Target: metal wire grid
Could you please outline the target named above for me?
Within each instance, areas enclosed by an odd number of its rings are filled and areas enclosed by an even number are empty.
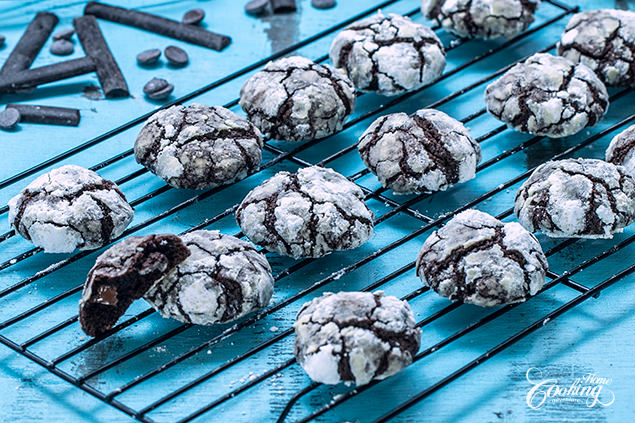
[[[140,409],[133,409],[116,398],[123,393],[173,367],[203,350],[219,343],[244,328],[300,299],[352,271],[372,261],[446,221],[457,213],[477,205],[523,180],[532,172],[532,168],[452,211],[435,218],[425,216],[412,207],[431,195],[424,194],[400,203],[384,195],[385,189],[370,190],[360,185],[368,199],[375,199],[386,204],[390,209],[375,220],[377,225],[400,213],[404,213],[422,222],[424,226],[388,244],[350,265],[344,267],[291,296],[252,315],[208,340],[109,392],[102,392],[87,381],[180,334],[192,325],[183,324],[125,353],[118,358],[76,377],[61,369],[59,365],[107,338],[153,314],[150,308],[119,324],[101,337],[91,339],[51,360],[46,359],[32,351],[31,347],[78,321],[75,315],[20,343],[0,334],[0,342],[45,368],[52,373],[140,421],[149,422],[154,421],[147,414],[224,371],[292,335],[292,329],[285,330],[187,383]],[[635,234],[596,256],[561,274],[549,272],[550,281],[544,287],[543,292],[561,284],[579,292],[578,296],[516,333],[474,360],[413,396],[377,420],[387,421],[438,390],[542,326],[547,321],[560,315],[604,289],[635,270],[634,264],[591,288],[574,282],[570,277],[628,246],[635,240]],[[350,23],[374,12],[378,8],[372,8],[266,58],[190,93],[165,106],[185,102],[256,69],[269,61],[294,51],[338,30]],[[144,121],[151,112],[0,182],[0,189],[7,187],[114,136]],[[267,142],[264,147],[274,158],[262,164],[259,172],[284,161],[300,166],[329,164],[354,150],[356,145],[351,145],[313,164],[297,156],[300,152],[323,141],[318,140],[306,143],[286,152]],[[573,8],[553,0],[546,1],[560,9],[561,13],[504,43],[444,73],[440,80],[447,78],[577,11]],[[179,420],[185,423],[198,417],[259,384],[295,363],[295,359],[288,359]],[[414,360],[418,361],[457,340],[518,306],[514,304],[500,308],[417,354]],[[213,195],[227,188],[223,186],[206,191],[127,229],[120,238],[127,236]],[[91,252],[81,252],[61,261],[0,291],[0,299],[85,257]],[[0,323],[0,331],[43,311],[66,298],[81,291],[82,286],[78,285]],[[304,422],[310,421],[380,383],[376,381],[349,391],[298,420]],[[432,108],[439,107],[499,76],[516,63],[515,62],[426,106]],[[591,144],[595,141],[635,120],[635,114],[623,120],[556,155],[552,159],[562,158]],[[345,129],[397,105],[428,87],[401,95],[345,123]],[[539,142],[545,137],[534,137],[478,165],[477,173]],[[362,289],[371,292],[415,267],[414,262],[410,262]],[[311,383],[291,397],[280,415],[278,420],[283,422],[297,401],[319,387],[319,383]],[[418,327],[426,326],[459,307],[461,303],[453,303],[417,322]],[[316,260],[305,258],[276,274],[276,281],[291,275]],[[40,252],[40,248],[33,248],[0,264],[0,270],[6,269]],[[204,228],[233,213],[237,205],[233,206],[191,228],[187,232]],[[100,170],[132,155],[131,148],[95,165],[91,169]],[[171,189],[166,185],[132,201],[134,207]],[[479,144],[506,130],[504,124],[476,138]],[[558,244],[546,252],[549,257],[578,241],[570,239]],[[115,181],[119,184],[131,181],[148,171],[141,169]],[[460,120],[467,123],[486,113],[483,107]],[[425,286],[402,297],[410,301],[428,291]],[[358,181],[370,172],[365,169],[348,177],[353,181]],[[16,235],[14,230],[0,235],[0,244]],[[459,39],[452,42],[445,50],[457,48],[468,40]],[[613,95],[611,101],[626,95],[630,90],[623,90]],[[511,208],[496,217],[503,219],[513,214]],[[379,7],[386,7],[400,0],[383,2]],[[237,104],[237,98],[224,106],[231,107]],[[322,63],[329,57],[325,55],[315,60]],[[420,12],[418,8],[406,14],[412,16]],[[8,207],[2,207],[0,214],[7,213]],[[554,49],[553,44],[542,50],[547,51]]]

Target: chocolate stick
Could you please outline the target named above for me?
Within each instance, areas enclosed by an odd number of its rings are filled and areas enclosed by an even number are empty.
[[[89,2],[84,9],[84,15],[93,15],[99,18],[134,27],[142,29],[176,39],[209,48],[214,50],[221,51],[231,43],[231,38],[226,36],[209,31],[194,25],[189,25],[173,20],[134,10],[117,7],[97,2]]]
[[[46,66],[24,70],[10,75],[0,74],[0,92],[9,92],[19,88],[33,87],[38,85],[61,80],[96,71],[95,64],[89,56],[84,58],[74,59]]]
[[[21,104],[7,104],[6,109],[16,109],[21,114],[20,122],[69,126],[78,126],[80,119],[80,112],[76,109],[45,106]]]
[[[30,23],[20,39],[5,62],[0,70],[0,75],[16,73],[29,68],[43,46],[46,42],[59,20],[57,16],[51,13],[45,12],[39,12]]]
[[[279,13],[292,12],[296,11],[296,7],[295,0],[270,0],[271,7],[274,13]]]
[[[81,44],[86,54],[93,59],[96,67],[96,71],[103,91],[106,97],[124,97],[129,96],[129,92],[127,84],[124,77],[111,52],[105,40],[94,16],[83,16],[74,19],[73,24]]]

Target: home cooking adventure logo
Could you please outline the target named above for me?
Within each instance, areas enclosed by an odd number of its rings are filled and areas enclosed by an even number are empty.
[[[573,377],[572,380],[560,380],[554,377],[546,377],[541,370],[535,366],[527,370],[526,375],[526,379],[531,386],[526,396],[526,403],[532,409],[536,410],[544,407],[550,404],[578,404],[589,408],[598,407],[607,407],[612,405],[616,399],[613,391],[609,387],[612,381],[611,378],[602,377],[593,372],[587,372],[578,377]]]

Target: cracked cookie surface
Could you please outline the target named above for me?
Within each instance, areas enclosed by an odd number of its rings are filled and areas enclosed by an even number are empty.
[[[382,186],[393,190],[394,194],[403,194],[429,192],[443,190],[458,182],[463,182],[474,178],[476,166],[481,157],[481,149],[471,136],[463,124],[442,112],[431,109],[422,109],[409,116],[403,112],[383,116],[374,121],[359,139],[358,150],[362,159],[370,171],[377,176]]]
[[[548,265],[547,260],[537,239],[517,222],[504,223],[486,213],[471,209],[458,214],[439,230],[432,233],[425,242],[418,255],[416,263],[416,271],[425,286],[429,286],[439,294],[452,300],[482,306],[493,306],[525,301],[529,297],[536,294],[543,286]]]
[[[441,75],[446,63],[443,45],[431,29],[400,15],[390,14],[386,17],[381,12],[370,17],[351,24],[336,36],[330,48],[329,55],[334,66],[345,71],[359,90],[376,92],[383,95],[393,95],[417,89],[435,80]]]
[[[630,127],[617,135],[612,139],[606,152],[606,161],[618,165],[622,165],[634,175],[635,175],[635,125],[631,125]]]
[[[202,104],[195,103],[189,106],[176,105],[156,113],[149,118],[136,140],[134,150],[136,161],[164,180],[170,185],[178,188],[199,189],[209,188],[232,183],[242,179],[258,168],[261,158],[263,142],[261,133],[252,123],[227,109],[219,106],[210,107]]]
[[[624,167],[596,159],[568,159],[548,162],[538,167],[519,189],[516,197],[514,210],[520,223],[531,232],[540,231],[551,237],[602,238],[612,238],[614,233],[621,232],[624,227],[635,221],[635,180]]]
[[[48,253],[67,253],[77,249],[86,250],[99,248],[109,243],[111,239],[120,235],[132,220],[134,212],[121,191],[115,183],[104,179],[94,172],[76,165],[65,165],[40,176],[30,183],[24,190],[9,201],[9,221],[11,226],[22,236]]]
[[[558,54],[576,63],[583,63],[596,73],[606,85],[627,86],[635,86],[635,11],[605,9],[588,11],[576,14],[571,19],[567,25],[557,48]]]
[[[274,139],[290,141],[308,140],[327,137],[342,129],[344,121],[353,111],[355,101],[354,84],[341,72],[328,65],[319,65],[304,57],[294,56],[267,63],[263,70],[259,71],[246,81],[240,92],[240,104],[250,120],[267,136]]]
[[[500,78],[487,86],[485,94],[485,99],[488,111],[494,116],[520,132],[551,137],[561,137],[574,134],[586,127],[595,125],[604,115],[608,107],[608,94],[604,85],[590,69],[582,64],[575,64],[567,59],[539,52],[511,68]]]
[[[274,280],[271,274],[271,269],[265,257],[250,244],[232,236],[221,234],[217,231],[199,230],[181,236],[182,241],[190,251],[191,255],[154,284],[144,296],[145,300],[164,317],[171,318],[184,322],[201,325],[208,325],[235,320],[257,309],[267,305],[273,293]]]
[[[414,316],[407,302],[392,296],[385,296],[381,290],[373,293],[363,292],[351,292],[327,293],[303,305],[294,324],[295,334],[294,352],[297,360],[312,380],[327,384],[336,384],[340,382],[355,382],[358,386],[366,384],[374,379],[381,380],[393,375],[412,363],[413,358],[419,348],[421,332],[415,325]]]
[[[511,38],[517,35],[529,27],[534,20],[534,12],[541,2],[538,0],[422,0],[422,13],[428,19],[434,19],[445,29],[460,37],[489,39],[502,37]]]
[[[174,235],[149,235],[129,237],[109,248],[99,256],[89,272],[79,304],[79,320],[82,330],[90,336],[97,336],[112,328],[133,302],[143,296],[154,283],[186,258],[190,253],[179,237]]]
[[[278,173],[248,193],[236,211],[236,220],[247,237],[253,242],[271,251],[296,258],[303,257],[321,257],[334,251],[356,248],[368,240],[373,232],[373,212],[365,205],[363,191],[356,185],[334,170],[314,166],[300,169],[295,174],[284,171]]]

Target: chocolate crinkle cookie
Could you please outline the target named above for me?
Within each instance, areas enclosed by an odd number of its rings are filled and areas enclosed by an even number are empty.
[[[568,159],[548,162],[538,167],[520,188],[515,199],[515,212],[520,223],[531,232],[540,231],[551,237],[602,238],[612,238],[614,233],[621,232],[624,227],[635,221],[635,179],[624,167],[594,159]]]
[[[312,380],[326,384],[349,383],[354,382],[357,386],[364,385],[374,379],[379,380],[384,379],[400,371],[411,363],[420,345],[420,329],[415,326],[414,316],[407,302],[392,296],[385,296],[381,290],[373,293],[363,292],[351,292],[327,293],[303,305],[294,324],[295,334],[294,352],[297,360]]]
[[[236,219],[243,232],[253,242],[275,252],[296,258],[303,257],[320,257],[335,251],[356,248],[368,240],[373,232],[373,212],[365,205],[363,191],[356,185],[334,170],[314,166],[300,169],[295,174],[284,171],[278,173],[248,193],[236,210]]]
[[[112,246],[99,256],[88,275],[79,304],[79,320],[82,330],[90,336],[97,336],[112,328],[133,302],[143,296],[154,283],[186,258],[191,253],[177,235],[149,235],[130,237]]]
[[[583,63],[596,73],[601,80],[607,85],[626,86],[635,86],[635,11],[606,9],[587,11],[576,14],[570,20],[557,47],[558,54],[576,63]]]
[[[19,194],[9,201],[9,223],[22,236],[48,253],[68,253],[77,249],[84,250],[95,249],[110,243],[111,239],[120,235],[133,219],[133,210],[124,195],[115,183],[104,179],[94,172],[76,165],[65,165],[40,176],[33,181]]]
[[[265,257],[250,244],[232,236],[221,234],[217,231],[198,230],[182,236],[182,240],[192,254],[188,258],[154,284],[144,297],[162,316],[193,324],[208,325],[232,321],[268,304],[273,292],[274,280],[271,273],[271,269]]]
[[[529,27],[534,20],[534,12],[540,4],[540,0],[422,0],[422,13],[426,18],[435,20],[445,29],[460,37],[489,39],[502,37],[511,38],[517,35]]]
[[[293,141],[309,140],[326,137],[335,133],[341,129],[345,120],[353,111],[355,100],[354,86],[350,80],[341,72],[328,65],[319,65],[304,57],[294,56],[270,62],[260,71],[247,80],[240,92],[240,104],[250,120],[267,136],[274,139]]]
[[[611,141],[606,152],[606,161],[618,165],[622,165],[634,175],[635,175],[635,125],[633,125],[628,128],[614,137]]]
[[[144,166],[171,185],[178,188],[203,189],[232,183],[242,179],[258,168],[261,158],[263,142],[261,133],[251,122],[220,106],[211,106],[195,103],[189,106],[176,105],[156,113],[150,117],[142,129],[135,143],[134,150],[136,161]]]
[[[393,190],[394,194],[406,194],[444,190],[458,182],[464,182],[475,177],[475,168],[481,157],[481,149],[471,136],[463,124],[442,112],[431,109],[422,109],[409,116],[404,113],[397,113],[384,116],[375,120],[359,139],[358,149],[362,159],[371,172],[377,176],[382,186]]]
[[[543,53],[538,53],[511,68],[500,78],[486,87],[485,98],[488,111],[498,119],[506,123],[518,131],[551,137],[562,137],[574,134],[586,127],[595,125],[607,111],[609,98],[605,86],[589,68],[582,64],[575,64],[567,59]]]
[[[352,80],[356,88],[362,91],[371,91],[390,96],[417,89],[437,79],[441,74],[446,64],[445,53],[442,43],[430,28],[414,22],[407,17],[389,13],[388,18],[380,12],[368,18],[353,23],[337,35],[330,48],[329,56],[335,67],[343,69]]]
[[[458,214],[439,230],[432,233],[420,250],[416,263],[416,271],[424,285],[428,286],[439,294],[452,300],[482,306],[493,306],[521,302],[538,292],[544,284],[548,263],[539,243],[533,235],[516,222],[505,223],[481,211],[471,209]]]

